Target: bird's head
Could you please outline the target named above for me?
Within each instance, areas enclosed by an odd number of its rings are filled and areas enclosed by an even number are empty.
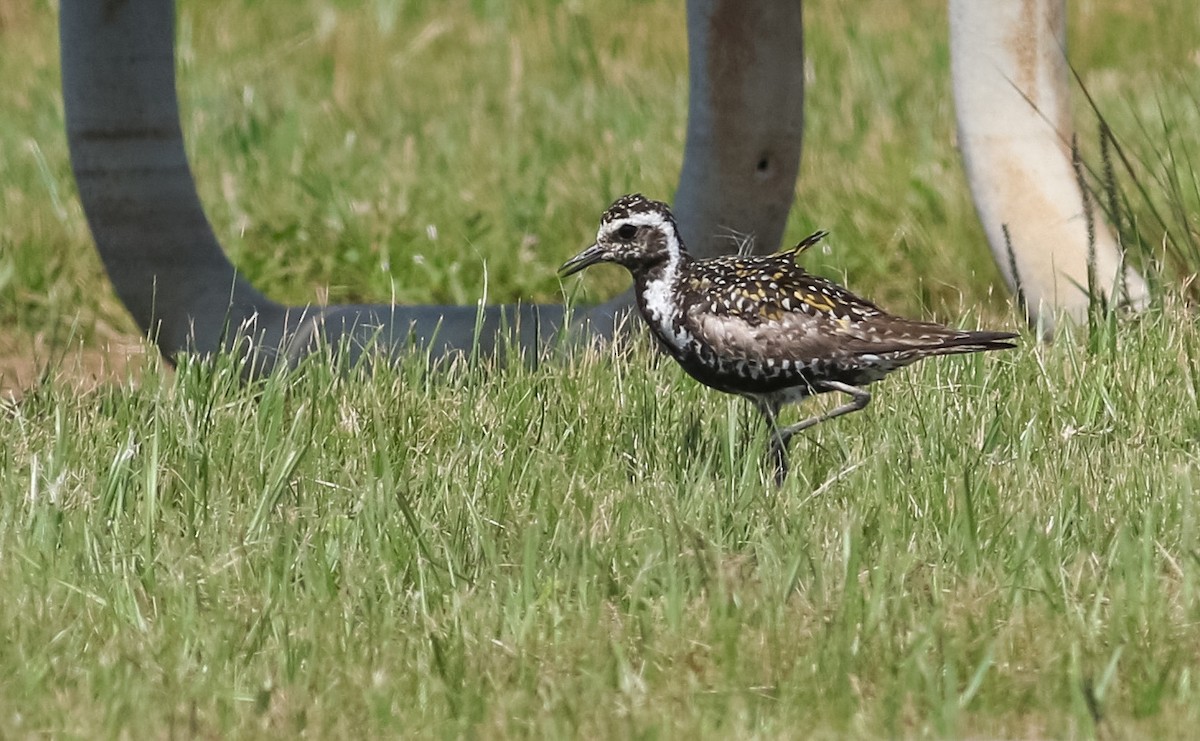
[[[676,223],[668,205],[660,201],[648,200],[640,194],[624,195],[613,203],[602,216],[595,243],[559,267],[559,274],[564,277],[571,275],[599,262],[613,262],[623,266],[636,276],[658,265],[678,259],[683,250]]]

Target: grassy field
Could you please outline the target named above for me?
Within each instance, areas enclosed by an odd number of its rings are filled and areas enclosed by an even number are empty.
[[[879,385],[869,409],[812,431],[793,443],[793,476],[780,492],[767,484],[763,430],[744,403],[701,389],[642,344],[526,363],[431,368],[420,356],[365,375],[317,362],[246,387],[229,358],[167,369],[149,352],[115,360],[144,345],[105,282],[73,189],[62,130],[53,6],[0,0],[0,384],[14,395],[0,412],[0,736],[577,737],[1188,737],[1200,722],[1200,329],[1171,291],[1142,319],[1102,318],[1046,347],[1031,341],[1006,354],[932,361]],[[670,197],[682,153],[686,95],[683,2],[566,3],[309,1],[275,15],[264,2],[180,2],[180,92],[193,167],[217,234],[254,283],[282,301],[474,301],[485,287],[494,301],[561,298],[554,267],[588,241],[602,208],[626,190]],[[834,238],[811,265],[899,312],[998,327],[1018,326],[975,219],[955,149],[943,1],[807,3],[810,68],[804,161],[787,240],[824,226]],[[1073,4],[1071,56],[1138,169],[1142,192],[1127,178],[1126,239],[1160,260],[1164,242],[1190,242],[1194,219],[1200,13],[1181,1]],[[590,272],[578,295],[597,301],[624,287],[620,272]],[[1079,99],[1085,155],[1096,161],[1095,129]]]

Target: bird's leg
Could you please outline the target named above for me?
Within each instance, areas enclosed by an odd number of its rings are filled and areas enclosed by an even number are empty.
[[[754,396],[753,401],[766,422],[771,438],[769,457],[773,462],[776,486],[782,487],[788,473],[789,467],[787,451],[787,441],[782,435],[777,424],[777,417],[781,403]]]
[[[871,401],[871,395],[866,389],[836,381],[824,381],[819,384],[820,388],[839,391],[852,397],[851,401],[841,405],[824,414],[816,415],[778,431],[778,435],[785,447],[795,434],[823,422],[864,408]]]

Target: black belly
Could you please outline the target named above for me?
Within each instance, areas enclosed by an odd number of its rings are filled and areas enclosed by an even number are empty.
[[[760,362],[731,360],[717,357],[711,350],[702,349],[687,351],[678,351],[664,345],[665,348],[687,373],[702,384],[724,392],[738,394],[766,394],[794,387],[811,387],[814,394],[823,390],[816,386],[817,377],[804,369],[784,369],[780,367],[768,367]]]
[[[702,384],[724,392],[738,394],[769,394],[787,389],[804,388],[810,395],[832,391],[823,383],[832,381],[860,387],[875,382],[895,368],[886,362],[867,365],[844,361],[822,360],[805,365],[792,364],[785,368],[779,360],[769,366],[765,361],[745,360],[733,360],[718,357],[710,348],[693,347],[680,351],[660,342],[665,351],[673,357],[687,373]]]

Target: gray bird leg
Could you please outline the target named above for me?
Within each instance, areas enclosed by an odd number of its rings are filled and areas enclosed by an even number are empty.
[[[789,472],[789,465],[787,447],[787,442],[781,435],[776,421],[781,407],[779,403],[760,396],[749,397],[763,417],[768,429],[771,441],[768,456],[773,465],[774,479],[777,486],[781,488]]]
[[[868,405],[872,397],[869,391],[859,387],[835,381],[825,381],[820,384],[820,390],[834,390],[850,395],[851,400],[823,414],[813,416],[782,429],[778,427],[777,419],[780,408],[779,404],[760,397],[752,397],[752,401],[763,416],[769,428],[771,436],[771,445],[769,455],[774,464],[776,485],[781,486],[786,479],[789,469],[787,449],[794,435],[828,420],[863,409]]]
[[[780,431],[779,435],[786,446],[795,434],[821,423],[843,415],[863,409],[868,405],[872,397],[869,391],[859,387],[835,381],[825,381],[820,384],[822,389],[836,390],[851,396],[852,400],[820,415],[816,415],[787,427]]]

